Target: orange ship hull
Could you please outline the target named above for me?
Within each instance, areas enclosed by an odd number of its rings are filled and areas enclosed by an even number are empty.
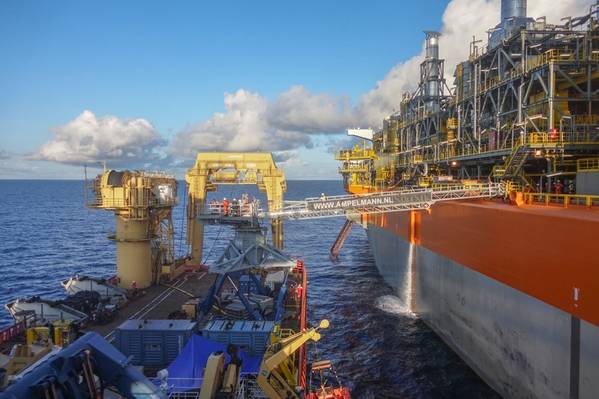
[[[476,372],[501,394],[506,397],[581,398],[599,397],[599,262],[595,247],[599,230],[599,211],[582,207],[550,207],[530,205],[517,206],[497,201],[481,200],[437,203],[428,211],[414,211],[362,216],[362,222],[367,232],[377,267],[387,282],[395,288],[399,297],[451,346]]]
[[[425,247],[470,268],[594,324],[599,326],[599,257],[597,251],[599,228],[599,211],[586,209],[568,209],[560,207],[528,206],[519,207],[488,201],[473,202],[451,202],[435,204],[428,212],[416,212],[372,215],[364,217],[367,222],[391,231],[408,241]]]

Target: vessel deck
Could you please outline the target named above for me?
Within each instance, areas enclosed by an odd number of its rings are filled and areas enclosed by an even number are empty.
[[[174,311],[180,310],[182,305],[191,297],[180,290],[185,290],[196,297],[203,298],[216,278],[216,275],[205,272],[199,273],[189,273],[182,276],[168,285],[156,285],[143,290],[143,294],[127,303],[127,305],[120,309],[114,320],[104,325],[92,325],[87,328],[88,331],[94,331],[111,339],[112,332],[127,319],[135,318],[150,319],[167,319],[169,314]]]

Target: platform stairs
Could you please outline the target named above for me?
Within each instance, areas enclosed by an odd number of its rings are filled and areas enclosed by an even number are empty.
[[[534,149],[524,144],[518,144],[514,149],[503,165],[497,165],[493,167],[492,174],[496,179],[524,186],[527,185],[534,187],[533,182],[528,178],[524,172],[523,166],[531,155],[534,153]]]
[[[512,152],[504,164],[505,165],[498,165],[493,168],[493,176],[505,180],[509,179],[520,178],[523,167],[525,163],[534,150],[526,145],[520,144],[514,148]]]

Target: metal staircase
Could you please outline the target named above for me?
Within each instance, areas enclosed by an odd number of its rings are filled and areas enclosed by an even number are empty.
[[[531,148],[525,145],[518,145],[513,151],[509,158],[507,159],[503,169],[504,169],[503,178],[510,178],[519,177],[522,171],[523,166],[526,161],[533,151]]]

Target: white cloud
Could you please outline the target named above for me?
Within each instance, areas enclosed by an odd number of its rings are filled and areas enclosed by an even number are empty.
[[[32,158],[37,159],[72,164],[82,164],[106,161],[114,165],[122,162],[133,163],[147,163],[160,158],[162,156],[156,152],[164,142],[156,130],[150,122],[143,118],[125,120],[114,116],[96,116],[93,112],[85,110],[74,119],[62,126],[53,129],[54,138],[42,146]]]
[[[296,85],[283,92],[273,101],[269,101],[264,97],[256,93],[241,89],[234,93],[225,93],[224,98],[225,112],[216,113],[210,118],[186,129],[176,135],[172,143],[172,153],[194,156],[200,150],[251,151],[257,150],[274,151],[288,150],[303,147],[310,147],[312,142],[309,134],[341,133],[351,122],[353,116],[349,99],[345,97],[335,97],[325,94],[313,94],[303,87]]]
[[[257,150],[274,151],[286,150],[311,145],[310,137],[304,133],[315,128],[320,121],[318,113],[314,108],[319,102],[323,102],[323,97],[312,97],[305,89],[296,87],[284,93],[274,103],[270,103],[267,99],[256,93],[241,89],[234,93],[225,93],[224,98],[225,112],[214,114],[211,118],[186,129],[175,137],[172,143],[172,149],[174,153],[186,156],[194,156],[198,151],[205,150],[240,151],[253,151]],[[290,105],[299,103],[304,109],[312,113],[313,125],[307,124],[302,127],[302,131],[292,124],[300,120]],[[323,126],[330,126],[332,119],[329,113],[324,113]],[[290,98],[296,96],[292,93],[300,93],[300,100]]]
[[[289,150],[291,151],[279,151],[273,152],[273,157],[274,161],[280,164],[288,162],[291,160],[296,159],[298,156],[298,152],[294,150]]]
[[[335,97],[325,94],[313,94],[303,87],[296,85],[283,92],[273,101],[269,101],[264,97],[256,93],[241,89],[234,93],[225,93],[224,98],[225,112],[216,113],[210,118],[184,130],[175,137],[172,144],[172,152],[193,157],[197,151],[206,150],[241,151],[252,151],[256,150],[275,151],[287,150],[303,147],[310,147],[312,142],[309,134],[341,133],[350,123],[353,117],[349,99],[344,97]]]
[[[310,133],[336,133],[341,132],[348,126],[348,122],[353,117],[349,98],[341,97],[336,98],[326,94],[312,94],[302,86],[296,85],[280,95],[275,101],[268,105],[267,116],[269,124],[283,130]]]

